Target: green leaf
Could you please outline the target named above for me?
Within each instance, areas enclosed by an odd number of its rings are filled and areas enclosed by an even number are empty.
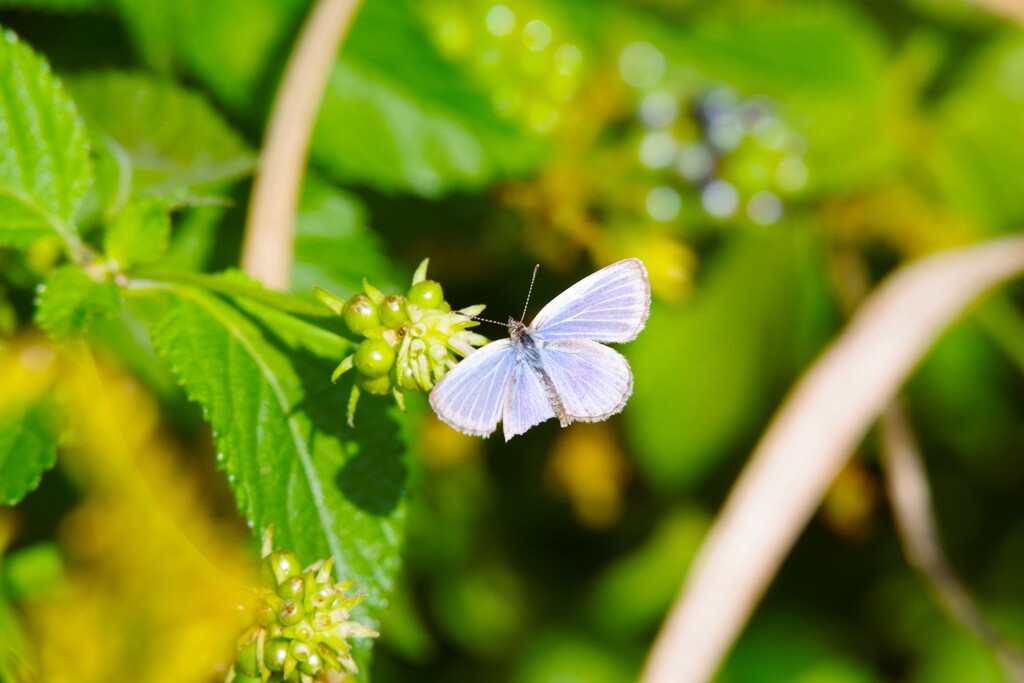
[[[390,402],[367,402],[356,430],[346,427],[344,417],[348,389],[330,383],[331,369],[351,348],[347,341],[327,333],[311,334],[308,323],[251,301],[227,301],[195,287],[177,286],[170,293],[153,290],[159,299],[149,306],[155,346],[192,398],[201,404],[214,431],[221,466],[225,469],[243,516],[260,531],[274,525],[276,546],[294,550],[304,562],[334,556],[339,577],[355,580],[368,595],[371,614],[375,617],[386,602],[399,562],[399,547],[405,517],[407,468],[398,424],[385,408]]]
[[[312,160],[336,180],[365,184],[391,191],[410,191],[429,196],[456,189],[480,187],[500,177],[529,171],[541,160],[542,152],[536,140],[497,117],[487,97],[470,85],[459,71],[441,58],[424,34],[424,27],[405,1],[364,2],[327,87],[311,147]],[[190,75],[210,89],[231,112],[261,126],[284,62],[308,4],[294,0],[228,0],[212,3],[201,0],[156,0],[144,3],[118,0],[119,10],[135,40],[158,55],[152,63]]]
[[[82,199],[92,182],[87,134],[71,100],[44,60],[22,43],[8,30],[2,30],[0,37],[0,129],[0,245],[23,247],[39,238],[56,232],[63,240],[74,257],[78,255],[79,241],[75,218]]]
[[[956,208],[979,220],[987,232],[1017,231],[1024,220],[1024,207],[1020,200],[1022,171],[1021,160],[1024,156],[1024,42],[1017,32],[991,44],[966,68],[963,80],[942,103],[938,112],[937,143],[927,161],[942,190]]]
[[[128,270],[135,266],[155,262],[167,249],[171,226],[169,214],[165,203],[161,201],[143,199],[129,203],[107,230],[104,239],[104,250],[107,256],[116,261],[122,270]]]
[[[121,308],[121,296],[119,288],[112,282],[98,282],[78,266],[67,265],[52,272],[41,289],[35,316],[36,323],[48,332],[57,341],[63,340],[70,336],[85,333],[92,318],[114,316]]]
[[[42,402],[0,416],[0,505],[8,506],[16,504],[28,493],[37,487],[43,474],[54,466],[56,459],[56,449],[57,439],[52,408],[48,403]]]
[[[182,191],[198,193],[205,187],[247,176],[254,169],[255,158],[245,143],[202,97],[175,84],[145,74],[110,71],[103,71],[68,78],[67,83],[86,120],[104,134],[113,154],[127,169],[135,195],[177,198]]]
[[[794,378],[828,339],[834,319],[824,268],[824,260],[816,232],[790,225],[786,232],[736,234],[718,259],[707,264],[708,272],[694,300],[677,309],[655,302],[645,331],[624,349],[631,360],[635,379],[634,394],[624,414],[639,461],[653,484],[670,490],[702,480],[723,458],[748,445]]]
[[[768,89],[772,92],[798,92],[811,93],[820,98],[845,91],[870,92],[878,86],[874,81],[884,60],[883,43],[875,28],[853,9],[841,4],[817,4],[800,11],[780,5],[768,5],[756,11],[750,21],[705,20],[683,32],[677,32],[674,47],[710,76],[727,79],[742,88]]]
[[[105,9],[105,0],[0,0],[0,8],[11,8],[52,12],[76,12],[86,10],[98,10]]]
[[[405,2],[365,3],[329,82],[313,139],[312,158],[334,178],[344,182],[366,182],[384,190],[409,190],[430,197],[452,189],[480,187],[496,178],[522,173],[539,163],[542,151],[534,140],[497,117],[488,99],[472,88],[459,71],[441,59],[426,38],[422,27]]]
[[[389,290],[396,290],[397,282],[381,241],[369,228],[364,208],[355,197],[326,182],[318,175],[311,173],[306,176],[301,196],[296,228],[295,252],[292,270],[292,291],[308,297],[315,285],[339,294],[355,293],[361,291],[363,277]]]
[[[195,286],[236,299],[250,300],[292,315],[307,318],[315,318],[329,319],[327,313],[322,307],[307,300],[265,289],[262,285],[242,271],[230,271],[217,275],[183,272],[144,271],[139,273],[140,279],[147,279],[167,283]]]

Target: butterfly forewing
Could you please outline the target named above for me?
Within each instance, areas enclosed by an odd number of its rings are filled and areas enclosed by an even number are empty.
[[[613,349],[595,342],[584,340],[560,340],[547,343],[544,347],[544,366],[556,388],[567,415],[573,419],[587,421],[600,421],[621,411],[632,391],[633,380],[629,365],[625,358]]]
[[[452,427],[467,434],[482,436],[487,436],[495,430],[502,415],[516,363],[510,340],[505,339],[493,342],[477,350],[459,363],[443,377],[430,393],[430,403],[439,417]]]
[[[602,342],[622,343],[634,339],[644,326],[650,310],[650,290],[646,270],[639,259],[627,259],[611,265],[585,278],[562,293],[545,306],[530,324],[536,338],[544,340],[573,339],[587,339]]]

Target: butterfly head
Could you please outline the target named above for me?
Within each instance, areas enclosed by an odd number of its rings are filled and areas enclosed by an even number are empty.
[[[522,322],[518,321],[511,317],[509,317],[508,326],[510,336],[514,341],[518,341],[523,335],[527,333],[527,327]]]

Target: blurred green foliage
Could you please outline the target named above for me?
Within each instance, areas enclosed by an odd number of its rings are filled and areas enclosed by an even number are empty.
[[[357,656],[364,680],[622,683],[635,680],[654,635],[735,475],[789,388],[833,338],[868,290],[899,264],[932,251],[1021,230],[1024,212],[1024,34],[1021,27],[962,0],[843,1],[366,0],[332,71],[315,130],[298,212],[291,292],[269,292],[236,271],[259,146],[284,66],[310,4],[307,0],[0,0],[0,382],[0,503],[0,615],[0,679],[23,680],[40,653],[59,651],[60,635],[45,633],[45,596],[97,571],[70,542],[91,479],[61,462],[85,442],[56,370],[34,370],[37,326],[66,379],[79,371],[71,351],[84,345],[121,365],[157,400],[165,438],[184,445],[165,476],[200,479],[219,516],[258,532],[269,526],[305,562],[333,555],[339,573],[369,595],[360,618],[382,631],[371,661],[365,643]],[[310,297],[316,285],[347,299],[365,279],[395,292],[424,257],[454,307],[486,302],[488,318],[519,315],[531,265],[541,261],[532,310],[596,267],[631,256],[645,260],[655,293],[650,322],[625,352],[635,372],[635,392],[622,416],[598,426],[544,424],[507,444],[464,438],[436,421],[415,394],[404,416],[373,396],[361,400],[354,430],[345,425],[346,379],[332,386],[329,375],[354,342]],[[947,619],[903,559],[886,505],[874,441],[868,438],[799,543],[719,676],[723,683],[1003,680],[994,654]],[[905,398],[928,465],[943,536],[952,559],[989,615],[1019,644],[1024,633],[1024,463],[1024,292],[1017,285],[983,303],[944,337],[910,381]]]

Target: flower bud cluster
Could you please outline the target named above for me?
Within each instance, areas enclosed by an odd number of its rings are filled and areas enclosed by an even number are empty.
[[[330,672],[357,673],[357,666],[351,655],[350,638],[376,637],[378,632],[350,620],[350,610],[365,598],[361,593],[348,593],[354,583],[350,581],[332,583],[333,559],[317,562],[303,570],[292,551],[271,551],[272,537],[269,531],[264,539],[263,567],[267,583],[274,587],[258,589],[253,610],[254,623],[238,641],[236,661],[228,673],[225,683],[310,683],[321,680]]]
[[[354,352],[341,361],[331,378],[335,381],[353,368],[358,374],[348,405],[348,421],[352,424],[360,390],[379,395],[392,394],[400,407],[404,408],[403,391],[428,391],[462,358],[489,341],[468,329],[479,324],[473,318],[484,310],[484,305],[472,306],[455,312],[445,300],[441,284],[425,278],[428,260],[424,259],[415,273],[410,288],[405,295],[385,294],[363,279],[363,292],[344,301],[317,287],[314,292],[318,299],[341,317],[351,333],[362,338]]]

